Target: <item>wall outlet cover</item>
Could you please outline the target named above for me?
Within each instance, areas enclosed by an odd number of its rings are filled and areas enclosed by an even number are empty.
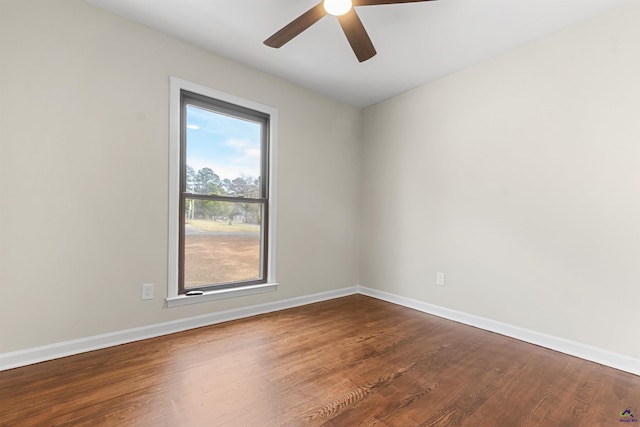
[[[154,298],[154,287],[155,287],[154,283],[143,283],[142,285],[141,298],[143,300],[149,300]]]

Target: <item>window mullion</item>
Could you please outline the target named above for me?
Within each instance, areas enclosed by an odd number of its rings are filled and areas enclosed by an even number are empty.
[[[238,197],[234,197],[221,195],[207,194],[202,194],[186,193],[182,193],[185,198],[205,200],[222,201],[232,202],[237,203],[265,203],[269,200],[266,198],[258,198]]]

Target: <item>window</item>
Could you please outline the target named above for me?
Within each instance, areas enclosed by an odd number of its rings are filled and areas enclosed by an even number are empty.
[[[271,108],[181,80],[171,78],[170,230],[168,306],[172,306],[275,290],[275,246],[273,242],[275,218],[273,158],[275,138],[276,111]]]

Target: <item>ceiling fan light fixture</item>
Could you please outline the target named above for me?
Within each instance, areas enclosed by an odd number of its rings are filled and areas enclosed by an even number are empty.
[[[325,11],[329,14],[336,16],[340,16],[345,14],[351,10],[352,6],[352,0],[324,0],[323,4]]]

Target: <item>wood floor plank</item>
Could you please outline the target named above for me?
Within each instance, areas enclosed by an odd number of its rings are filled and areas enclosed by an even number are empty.
[[[640,408],[640,377],[505,337],[360,295],[356,295],[105,349],[16,369],[0,372],[0,426],[243,426],[537,426],[597,426],[620,425],[620,410]]]

